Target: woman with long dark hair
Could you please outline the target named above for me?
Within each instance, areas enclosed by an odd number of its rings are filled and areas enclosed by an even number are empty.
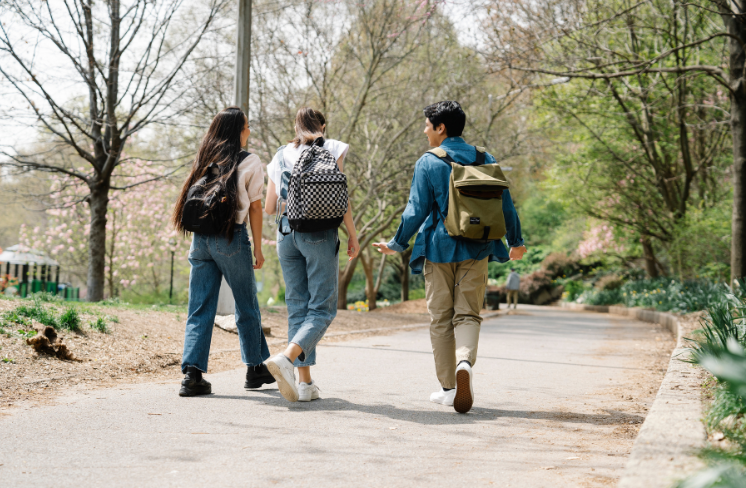
[[[319,398],[319,389],[311,377],[310,369],[316,362],[316,346],[336,315],[338,292],[338,260],[339,240],[337,228],[321,231],[304,233],[291,231],[283,204],[278,205],[278,195],[287,191],[281,173],[291,171],[311,144],[323,142],[323,148],[329,151],[336,160],[339,170],[343,172],[343,162],[349,148],[348,144],[332,139],[324,139],[326,122],[322,112],[304,106],[297,113],[295,123],[296,137],[286,146],[281,147],[267,168],[269,179],[265,210],[269,214],[280,213],[277,241],[277,250],[285,282],[285,299],[288,310],[288,345],[285,351],[268,360],[267,365],[271,374],[277,379],[281,394],[289,401],[310,401]],[[343,220],[348,236],[347,254],[351,260],[359,253],[359,245],[349,203]],[[294,366],[299,369],[299,385],[295,384]]]
[[[189,175],[183,187],[172,216],[172,223],[181,233],[187,234],[183,218],[191,187],[202,184],[200,195],[225,195],[220,200],[222,208],[219,234],[194,233],[189,253],[190,271],[188,313],[181,370],[185,375],[179,394],[185,396],[211,394],[211,385],[201,375],[207,370],[211,338],[217,307],[219,291],[223,275],[231,288],[235,301],[236,317],[242,360],[248,367],[245,388],[256,388],[275,381],[262,362],[269,357],[269,350],[261,326],[261,317],[257,299],[254,270],[262,267],[264,259],[261,249],[262,223],[263,170],[259,157],[242,150],[248,140],[250,129],[247,118],[239,107],[228,107],[216,115],[203,139]],[[248,221],[254,244],[253,256],[248,232]]]

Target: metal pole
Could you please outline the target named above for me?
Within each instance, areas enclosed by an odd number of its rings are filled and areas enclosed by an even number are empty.
[[[239,4],[237,26],[236,65],[234,93],[234,99],[235,105],[241,108],[248,117],[249,113],[250,63],[252,0],[238,0]]]
[[[171,268],[170,281],[169,300],[169,304],[172,304],[173,279],[174,265],[174,259],[175,251],[172,250],[171,253],[172,254],[171,261]]]
[[[250,64],[252,0],[238,0],[237,36],[236,53],[236,61],[234,83],[234,104],[242,109],[248,119],[249,115]],[[217,313],[219,315],[229,315],[235,313],[232,291],[223,278],[220,286]]]

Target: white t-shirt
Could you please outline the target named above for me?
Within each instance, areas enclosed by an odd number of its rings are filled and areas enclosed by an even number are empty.
[[[236,222],[240,224],[248,221],[248,212],[250,203],[261,199],[263,195],[264,179],[262,165],[257,155],[251,154],[240,163],[237,169],[237,175],[238,181],[237,185],[238,203]]]
[[[303,151],[311,146],[305,145],[301,145],[296,148],[292,142],[285,147],[281,153],[277,153],[275,155],[267,168],[268,177],[275,185],[279,185],[282,172],[279,159],[280,154],[282,154],[284,159],[285,168],[291,171],[296,163],[298,162]],[[324,147],[338,160],[346,155],[349,149],[349,145],[340,141],[329,139],[325,139]]]

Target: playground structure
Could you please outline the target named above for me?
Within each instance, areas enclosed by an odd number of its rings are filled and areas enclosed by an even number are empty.
[[[69,284],[59,282],[60,268],[59,263],[47,256],[45,252],[30,249],[20,245],[14,245],[0,253],[0,272],[2,272],[2,282],[5,293],[13,294],[24,298],[37,292],[46,292],[61,296],[68,301],[79,301],[79,288],[73,287]]]

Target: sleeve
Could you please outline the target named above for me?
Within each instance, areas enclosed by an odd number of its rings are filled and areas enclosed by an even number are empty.
[[[508,189],[502,193],[502,206],[507,230],[506,239],[509,247],[519,247],[524,245],[524,240],[522,236],[520,220],[518,216]]]
[[[330,150],[337,160],[346,156],[349,149],[349,145],[343,142],[334,140],[332,146],[331,150]]]
[[[426,156],[423,156],[416,164],[411,186],[409,200],[407,205],[402,215],[402,219],[395,236],[387,245],[391,249],[397,252],[402,252],[409,247],[408,243],[412,236],[415,235],[432,211],[434,199],[434,194],[432,186],[424,166]]]
[[[262,199],[264,191],[264,176],[261,164],[257,156],[254,162],[253,161],[246,183],[246,187],[250,203]]]

